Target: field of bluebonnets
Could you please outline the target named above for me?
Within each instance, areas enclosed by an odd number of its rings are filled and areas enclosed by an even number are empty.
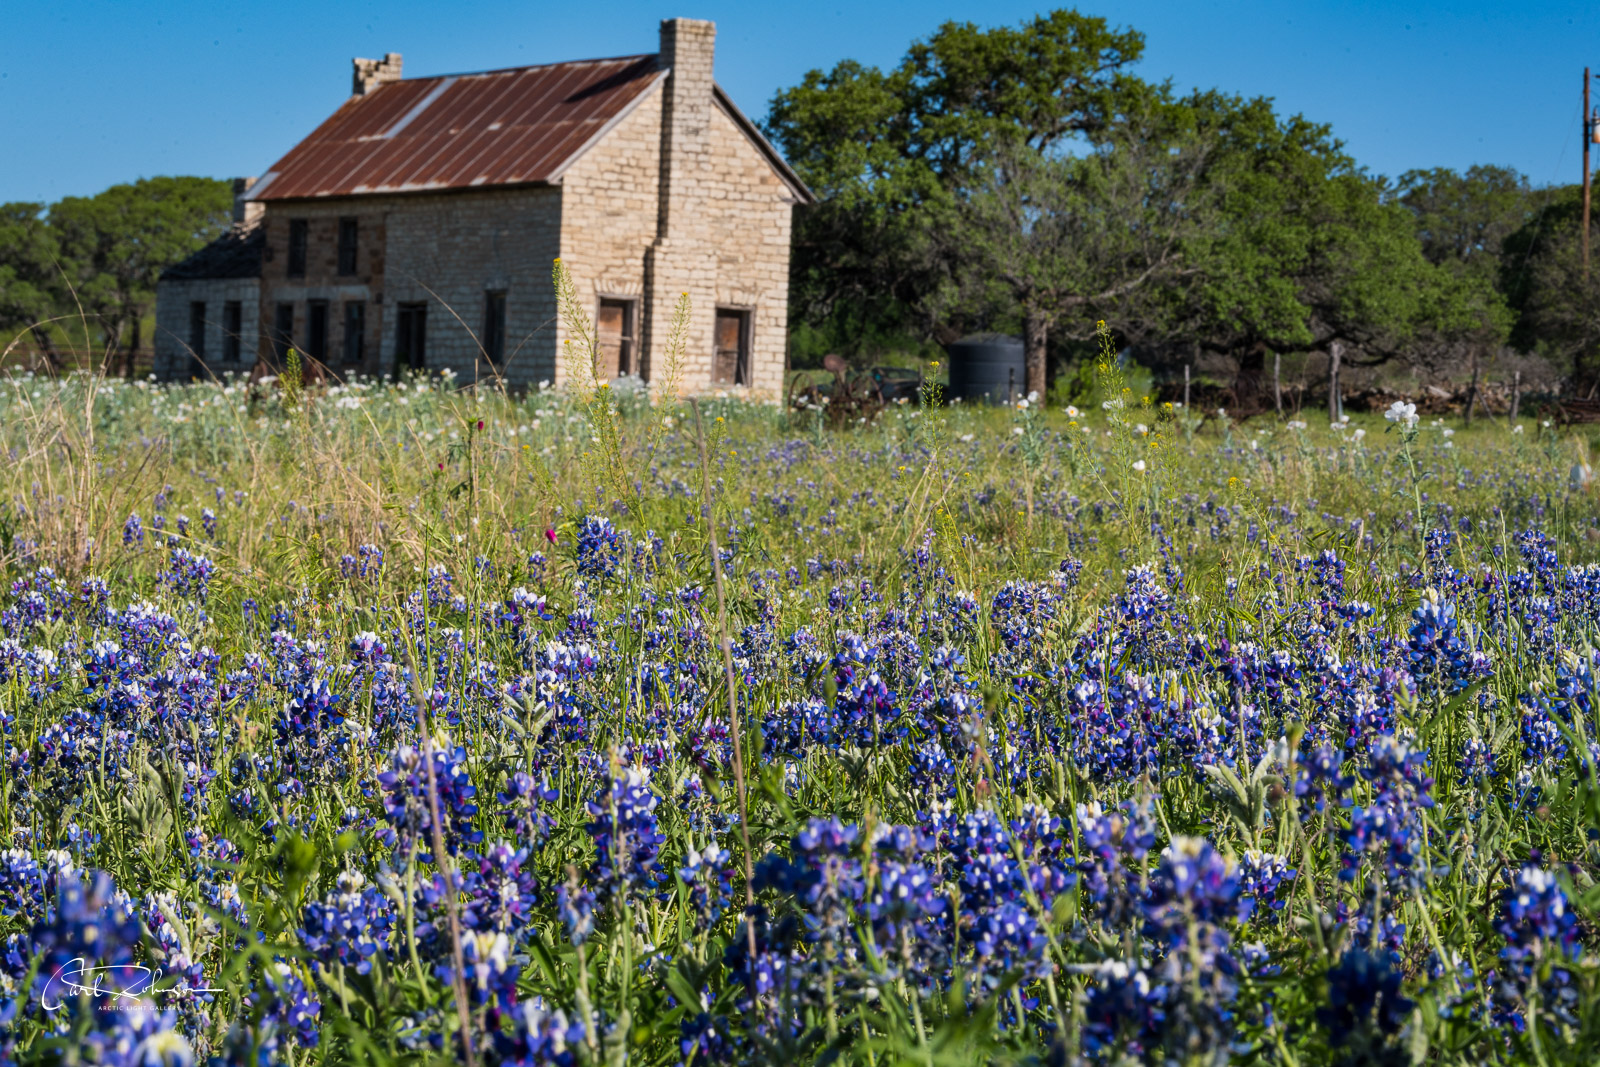
[[[0,833],[0,1063],[961,1064],[978,1062],[1591,1063],[1600,1040],[1596,929],[1600,522],[1580,436],[1530,417],[1453,431],[1403,410],[1341,424],[1197,416],[1126,393],[1109,363],[1094,401],[988,410],[900,406],[866,423],[829,428],[822,413],[712,396],[693,408],[633,385],[509,396],[440,379],[305,387],[292,380],[182,385],[12,377],[3,383]]]

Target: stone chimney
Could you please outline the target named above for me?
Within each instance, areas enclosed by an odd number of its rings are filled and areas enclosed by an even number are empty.
[[[257,182],[257,177],[239,177],[232,180],[233,204],[233,222],[237,225],[251,225],[260,218],[265,205],[246,199],[247,195]]]
[[[716,279],[715,250],[704,227],[714,165],[711,140],[714,104],[713,62],[716,26],[712,21],[678,18],[660,22],[659,63],[670,73],[665,81],[660,140],[660,167],[657,234],[646,254],[642,370],[647,378],[659,372],[668,337],[668,326],[680,294],[688,293],[692,306],[684,370],[686,381],[697,385],[710,379]]]
[[[662,124],[661,192],[659,237],[672,237],[680,227],[693,223],[683,215],[692,209],[698,185],[694,173],[711,166],[710,127],[713,104],[713,63],[716,28],[713,21],[678,18],[663,20],[660,26],[660,63],[671,71],[666,84]]]
[[[402,79],[402,54],[390,52],[382,60],[358,58],[352,58],[353,74],[352,93],[357,96],[364,96],[380,85]]]

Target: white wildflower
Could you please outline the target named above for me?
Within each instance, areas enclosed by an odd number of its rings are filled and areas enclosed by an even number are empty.
[[[1419,420],[1415,404],[1397,400],[1385,412],[1385,419],[1391,422],[1403,424],[1404,428],[1409,430],[1415,426]]]

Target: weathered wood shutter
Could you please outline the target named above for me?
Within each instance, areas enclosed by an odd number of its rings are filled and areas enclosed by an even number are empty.
[[[743,384],[747,379],[747,332],[746,327],[747,312],[719,309],[716,314],[714,344],[713,381],[727,383]]]
[[[596,356],[595,375],[600,381],[609,381],[627,372],[624,347],[626,308],[620,301],[602,301],[598,313],[597,329],[599,346]]]

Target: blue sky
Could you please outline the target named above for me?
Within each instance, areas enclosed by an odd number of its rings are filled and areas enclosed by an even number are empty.
[[[353,2],[274,0],[262,3],[15,1],[7,5],[7,46],[0,55],[0,201],[93,193],[113,183],[156,174],[257,175],[336,107],[349,92],[349,57],[400,51],[409,75],[446,73],[655,50],[658,19],[672,14],[714,19],[719,25],[717,78],[743,109],[759,120],[775,91],[845,57],[891,66],[910,43],[950,18],[990,25],[1020,22],[1044,6],[1008,0],[762,3],[695,0],[591,2]],[[1584,63],[1600,68],[1600,3],[1214,3],[1101,0],[1082,9],[1145,32],[1148,51],[1138,71],[1147,77],[1276,98],[1280,109],[1330,123],[1360,161],[1376,172],[1394,174],[1416,166],[1514,165],[1538,184],[1578,179],[1580,91]]]

